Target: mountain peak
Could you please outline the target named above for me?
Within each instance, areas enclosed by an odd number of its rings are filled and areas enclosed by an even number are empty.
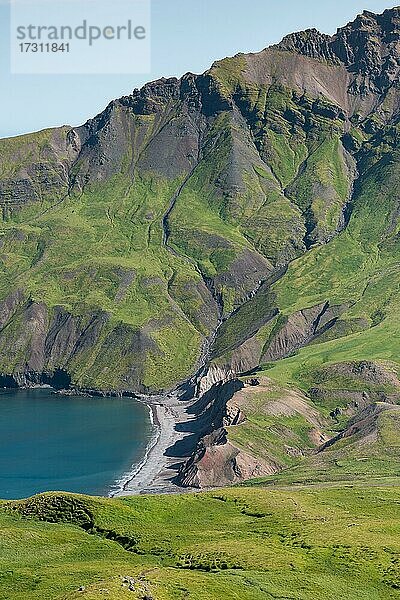
[[[352,73],[354,73],[357,80],[355,87],[356,91],[376,91],[380,92],[389,87],[398,77],[400,70],[400,7],[395,7],[378,14],[366,10],[345,26],[338,29],[335,35],[331,36],[322,33],[314,28],[287,35],[277,47],[281,49],[298,53],[311,58],[342,64]]]

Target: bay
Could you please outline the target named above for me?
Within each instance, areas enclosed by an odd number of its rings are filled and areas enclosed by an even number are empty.
[[[148,409],[145,405],[131,398],[92,398],[76,396],[63,396],[55,394],[49,389],[31,389],[27,390],[0,390],[0,499],[24,498],[43,491],[66,491],[98,495],[108,495],[119,478],[142,460],[153,434],[153,430]]]

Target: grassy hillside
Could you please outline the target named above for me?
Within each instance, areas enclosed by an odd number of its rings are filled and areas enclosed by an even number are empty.
[[[299,350],[295,355],[270,366],[268,373],[272,378],[307,389],[310,371],[320,366],[343,362],[364,360],[391,361],[395,369],[399,369],[400,355],[397,342],[399,335],[399,305],[400,281],[398,236],[399,224],[397,220],[399,177],[396,153],[378,161],[367,175],[356,197],[353,212],[347,228],[327,245],[315,248],[291,264],[287,273],[274,287],[282,313],[287,316],[302,308],[314,305],[327,300],[333,305],[343,304],[346,308],[333,328],[315,340],[313,344]]]
[[[307,600],[320,596],[329,600],[334,598],[376,600],[397,598],[400,584],[397,567],[400,551],[398,531],[400,526],[399,488],[330,487],[326,489],[294,489],[289,492],[242,488],[199,494],[127,498],[123,500],[109,500],[58,494],[47,494],[25,501],[3,504],[0,513],[2,535],[0,587],[2,598],[9,600],[45,598],[49,600],[87,598],[151,598],[155,600],[241,598],[250,600],[283,597]]]
[[[316,89],[309,81],[287,80],[285,68],[289,60],[304,75],[311,67],[325,77],[325,63],[271,48],[262,53],[222,60],[201,76],[186,75],[180,80],[160,80],[110,104],[101,114],[77,129],[62,128],[0,141],[0,273],[1,329],[0,334],[0,370],[7,375],[32,376],[64,369],[78,387],[150,391],[170,388],[194,373],[204,356],[206,341],[214,338],[219,317],[225,319],[212,350],[213,357],[239,371],[261,364],[286,318],[327,301],[342,308],[339,321],[319,338],[320,343],[340,338],[339,344],[309,350],[340,360],[342,342],[361,358],[397,358],[385,345],[383,357],[379,344],[380,330],[396,335],[399,288],[398,265],[398,184],[397,117],[382,109],[372,116],[370,108],[360,106],[360,113],[352,113],[347,100],[337,98],[339,75],[345,67],[330,67],[327,88]],[[234,350],[249,341],[253,354],[235,366]],[[285,349],[286,355],[311,341],[306,338]],[[271,329],[269,311],[281,313]],[[270,275],[278,282],[269,289]],[[361,342],[352,334],[363,331]]]
[[[198,356],[201,336],[208,333],[207,323],[202,322],[200,314],[202,299],[195,287],[201,278],[190,265],[169,253],[161,247],[161,231],[159,226],[163,213],[178,182],[162,183],[156,180],[138,181],[134,188],[127,179],[120,175],[104,185],[88,190],[79,197],[66,198],[56,206],[42,206],[39,215],[36,206],[29,206],[2,223],[3,276],[1,285],[3,299],[12,287],[20,287],[32,302],[44,303],[49,310],[59,306],[72,315],[86,315],[88,320],[95,311],[108,315],[107,327],[102,334],[103,339],[122,322],[126,329],[125,339],[147,324],[150,335],[168,358],[168,370],[163,369],[164,381],[160,380],[159,352],[149,353],[143,369],[142,380],[146,386],[169,384],[172,375],[183,379],[191,370]],[[139,360],[133,352],[117,363],[108,356],[97,357],[93,351],[73,358],[70,368],[74,373],[74,380],[81,385],[96,384],[99,388],[118,387],[128,368]],[[20,324],[14,319],[7,337],[1,345],[0,352],[6,354],[11,335],[18,336]],[[20,357],[16,353],[8,359],[13,362],[2,367],[9,372],[18,369]],[[193,289],[185,290],[187,280],[193,283]],[[49,368],[63,365],[49,363]],[[158,327],[150,326],[158,320]]]

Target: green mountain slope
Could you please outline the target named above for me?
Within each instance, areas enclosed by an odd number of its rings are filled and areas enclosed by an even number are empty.
[[[5,599],[73,599],[128,598],[165,600],[189,597],[200,600],[225,598],[268,599],[285,597],[307,600],[318,596],[333,600],[339,594],[345,599],[385,600],[398,597],[399,523],[399,488],[336,488],[323,489],[294,489],[289,492],[242,488],[210,493],[129,498],[123,501],[99,499],[61,494],[48,494],[19,502],[2,504],[0,511],[0,522],[2,530],[2,576],[0,580],[1,595]]]
[[[270,280],[291,264],[285,276],[271,288],[268,300],[284,318],[278,317],[279,327],[290,314],[328,301],[340,318],[320,340],[341,337],[377,324],[391,328],[392,304],[396,304],[397,218],[397,67],[398,9],[377,16],[366,12],[331,38],[312,30],[286,37],[281,44],[252,55],[241,55],[215,63],[205,75],[156,81],[111,104],[100,115],[79,128],[46,131],[0,142],[0,186],[2,255],[0,368],[18,383],[52,378],[54,373],[80,387],[148,391],[170,388],[195,372],[207,359],[218,320],[225,320],[211,354],[233,367],[241,345],[258,333],[250,360],[240,360],[240,370],[286,355],[309,342],[309,335],[274,350],[270,329],[259,332],[267,319],[264,301],[243,323],[240,307],[252,295],[255,305]]]
[[[398,7],[378,15],[366,11],[331,37],[312,30],[288,35],[281,43],[256,54],[241,54],[215,63],[206,73],[156,81],[112,103],[99,115],[79,128],[64,127],[0,141],[0,385],[21,387],[46,382],[66,392],[158,394],[155,405],[176,420],[171,446],[162,448],[164,465],[152,482],[142,473],[139,483],[152,491],[177,486],[213,489],[202,493],[139,496],[112,500],[55,492],[20,501],[0,503],[0,596],[6,600],[132,598],[143,600],[296,599],[390,600],[399,597],[400,354],[399,350],[400,260],[400,148],[400,11]]]
[[[351,392],[370,394],[368,376],[357,390],[344,386],[334,398],[313,396],[313,375],[322,367],[334,383],[336,368],[354,369],[366,361],[374,369],[398,373],[399,357],[399,138],[400,8],[377,15],[366,11],[331,37],[312,30],[288,35],[281,43],[255,54],[242,54],[214,63],[207,73],[155,81],[112,103],[100,114],[77,129],[67,127],[0,141],[0,384],[15,386],[50,383],[56,387],[111,393],[158,393],[177,389],[178,396],[192,399],[195,422],[190,448],[168,454],[181,460],[173,476],[182,485],[207,485],[241,480],[287,468],[318,451],[327,440],[345,432],[354,416]],[[252,396],[246,387],[240,397],[240,424],[231,414],[245,373],[258,371],[272,380]],[[357,405],[360,415],[367,407],[374,422],[386,418],[375,402],[396,405],[397,395],[388,400],[383,389]],[[268,413],[274,394],[291,402],[283,413]],[[338,424],[331,412],[344,411]],[[399,466],[395,458],[389,471],[392,475]]]

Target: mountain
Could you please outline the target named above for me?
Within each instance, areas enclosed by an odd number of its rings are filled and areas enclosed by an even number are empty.
[[[110,393],[162,393],[176,388],[194,401],[193,449],[181,451],[176,481],[182,485],[213,485],[219,481],[236,481],[281,470],[315,449],[322,456],[353,436],[349,419],[364,419],[363,409],[376,424],[393,412],[392,427],[397,428],[396,409],[377,409],[379,401],[396,406],[399,363],[400,235],[399,231],[400,119],[400,7],[377,14],[366,11],[331,37],[312,29],[285,37],[281,43],[254,54],[241,54],[214,63],[205,74],[158,80],[113,102],[99,115],[79,128],[64,127],[0,141],[1,267],[0,292],[0,367],[2,385],[13,386],[50,383],[56,387]],[[241,395],[242,419],[231,419],[230,404],[237,405],[235,394]],[[282,397],[286,408],[267,408],[274,393]],[[253,372],[260,387],[258,396],[244,374]],[[210,475],[210,464],[219,464],[219,474]],[[370,373],[379,374],[371,384]]]
[[[313,29],[287,36],[280,43],[255,54],[241,54],[215,63],[205,74],[155,81],[112,103],[99,115],[79,128],[64,127],[0,141],[0,385],[11,387],[51,384],[63,394],[141,394],[151,406],[162,430],[147,462],[126,488],[127,493],[213,488],[199,493],[152,495],[108,499],[53,492],[22,500],[0,503],[1,551],[0,595],[7,600],[129,598],[144,600],[240,598],[347,599],[394,599],[399,595],[400,334],[400,7],[376,15],[367,11],[329,37]]]

